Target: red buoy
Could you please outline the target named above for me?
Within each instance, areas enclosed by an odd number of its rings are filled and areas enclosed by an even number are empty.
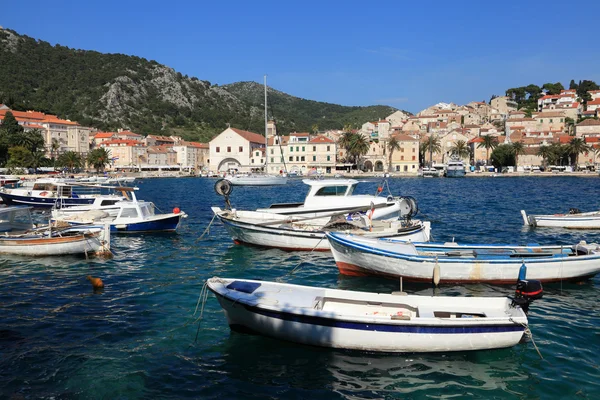
[[[177,207],[176,206],[173,210],[174,215],[175,214],[178,214],[182,211]]]

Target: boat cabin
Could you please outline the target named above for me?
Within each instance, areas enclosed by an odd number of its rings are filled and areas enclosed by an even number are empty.
[[[23,206],[16,206],[12,207],[0,208],[0,233],[4,234],[24,232],[33,229],[34,227],[31,215],[31,207]]]
[[[152,202],[138,201],[131,202],[127,201],[119,203],[121,207],[120,211],[117,217],[117,220],[124,218],[125,219],[143,219],[150,216],[155,215],[155,207]]]

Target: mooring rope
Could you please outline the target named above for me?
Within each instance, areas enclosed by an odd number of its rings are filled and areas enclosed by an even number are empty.
[[[202,301],[202,305],[200,313],[200,316],[195,320],[192,322],[194,323],[198,322],[198,326],[197,331],[195,337],[194,343],[198,342],[197,341],[198,336],[201,324],[200,324],[202,319],[205,306],[208,295],[208,280],[203,284],[194,313],[192,316],[194,317],[196,314],[201,301]]]
[[[206,234],[210,234],[210,228],[214,221],[217,216],[217,214],[214,214],[213,217],[208,225],[202,234],[196,241],[197,242],[203,239],[203,238]]]
[[[305,260],[301,260],[291,271],[287,273],[276,279],[277,282],[279,282],[285,277],[293,274],[301,265],[301,264],[305,262]],[[317,243],[308,254],[312,254],[314,251],[326,237],[325,234]]]
[[[544,359],[541,353],[534,340],[532,332],[527,324],[522,323],[515,321],[510,316],[509,320],[514,323],[518,325],[520,325],[524,327],[524,333],[528,335],[531,340],[534,347],[536,351],[542,360]]]

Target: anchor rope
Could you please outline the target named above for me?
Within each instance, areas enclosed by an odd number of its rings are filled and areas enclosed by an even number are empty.
[[[217,216],[217,214],[214,214],[213,217],[210,222],[201,235],[196,241],[197,242],[203,239],[203,238],[207,233],[209,236],[210,232],[210,228],[214,221]]]
[[[285,277],[293,274],[301,265],[301,264],[305,262],[305,260],[303,259],[289,272],[285,274],[278,278],[277,279],[278,283],[279,282]],[[314,251],[325,238],[326,236],[324,235],[317,243],[308,254],[312,254]]]
[[[524,333],[530,338],[533,345],[540,358],[540,359],[544,359],[539,349],[534,340],[532,331],[531,330],[527,324],[515,321],[512,317],[509,317],[509,320],[515,324],[520,325],[524,327]]]

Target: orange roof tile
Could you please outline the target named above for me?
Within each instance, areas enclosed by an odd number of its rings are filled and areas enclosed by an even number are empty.
[[[600,125],[600,121],[599,120],[591,119],[586,119],[575,126],[595,126]]]
[[[94,135],[94,139],[99,139],[110,138],[114,136],[116,134],[113,132],[98,132]]]
[[[332,139],[327,137],[323,135],[319,135],[309,141],[308,143],[316,143],[314,144],[321,143],[335,143]]]

